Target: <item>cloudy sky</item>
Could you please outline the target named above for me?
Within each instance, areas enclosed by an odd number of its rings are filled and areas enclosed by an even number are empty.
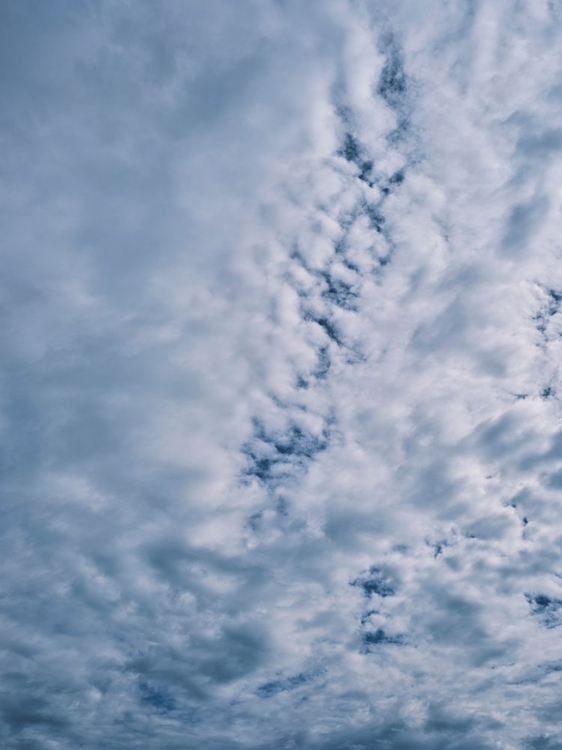
[[[562,2],[550,0],[0,0],[0,122],[1,306],[0,745],[7,750],[556,750],[562,749],[562,157]]]

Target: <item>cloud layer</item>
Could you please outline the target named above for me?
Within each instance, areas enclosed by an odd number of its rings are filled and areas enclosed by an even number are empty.
[[[0,384],[2,456],[0,744],[10,750],[230,749],[555,750],[561,748],[562,502],[562,290],[560,192],[562,165],[561,9],[547,0],[384,2],[376,0],[189,2],[25,0],[0,9],[1,49],[2,373]]]

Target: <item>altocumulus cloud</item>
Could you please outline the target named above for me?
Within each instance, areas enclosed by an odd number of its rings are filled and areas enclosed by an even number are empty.
[[[2,228],[0,429],[2,440],[0,745],[8,750],[249,749],[550,750],[561,749],[562,601],[562,291],[560,191],[562,176],[562,6],[547,0],[310,0],[227,0],[154,3],[143,0],[25,0],[0,3],[1,183]]]

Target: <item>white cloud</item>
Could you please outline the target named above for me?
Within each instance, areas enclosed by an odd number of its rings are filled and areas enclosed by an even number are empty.
[[[556,748],[561,745],[557,683],[562,593],[560,555],[560,341],[562,282],[559,267],[560,102],[557,10],[548,2],[252,2],[238,3],[66,3],[16,5],[3,9],[3,271],[2,393],[3,490],[2,744],[8,748],[360,748]]]

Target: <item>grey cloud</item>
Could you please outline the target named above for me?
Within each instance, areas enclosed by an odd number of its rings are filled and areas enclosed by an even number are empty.
[[[533,235],[536,231],[548,208],[549,202],[547,198],[543,195],[538,195],[526,202],[515,205],[511,210],[502,242],[502,248],[505,253],[517,255],[524,248],[528,248]]]
[[[523,155],[529,155],[543,158],[548,156],[553,152],[559,151],[562,147],[562,131],[559,129],[547,129],[537,134],[526,134],[522,135],[518,142],[517,147]]]

